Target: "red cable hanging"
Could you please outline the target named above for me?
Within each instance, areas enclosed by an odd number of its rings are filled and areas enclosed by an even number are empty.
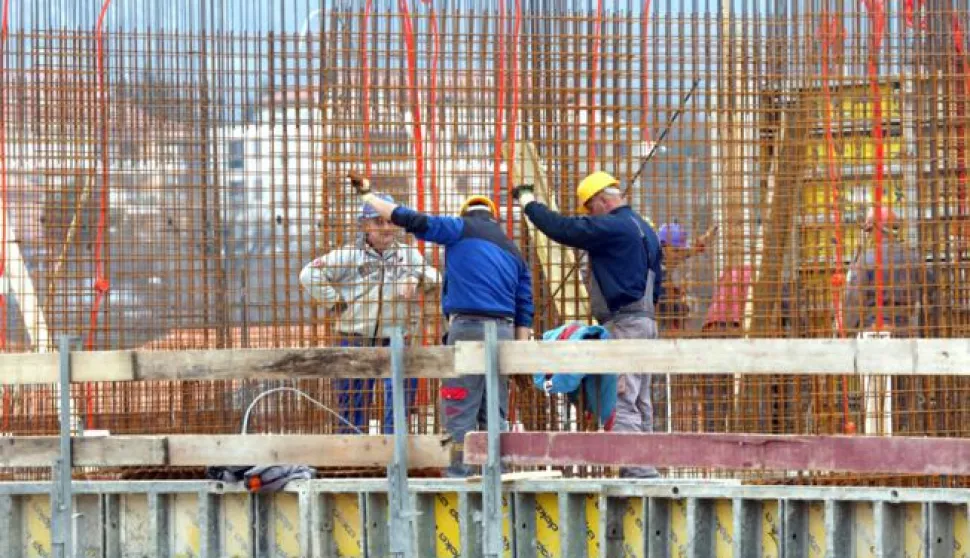
[[[512,36],[509,42],[509,56],[511,60],[511,81],[512,85],[511,104],[511,111],[509,115],[507,132],[509,148],[509,157],[507,163],[507,176],[511,177],[514,169],[515,159],[515,147],[517,127],[517,121],[520,99],[520,84],[518,51],[522,14],[521,0],[514,0],[515,11]],[[506,197],[507,204],[506,215],[511,217],[513,203],[511,192],[513,184],[507,184],[509,191]],[[511,237],[513,233],[513,227],[512,218],[507,218],[507,234]]]
[[[502,128],[505,98],[505,46],[504,42],[505,26],[505,0],[499,0],[498,28],[496,33],[498,42],[495,61],[496,71],[496,103],[494,151],[493,186],[493,200],[500,200],[501,165],[502,159]]]
[[[597,80],[600,52],[603,4],[602,0],[597,0],[596,11],[596,15],[594,23],[594,34],[592,50],[592,58],[589,84],[588,107],[588,148],[588,172],[595,170],[596,146],[596,121],[595,112],[596,108],[594,100],[595,94],[595,90],[598,84]]]
[[[0,284],[5,273],[8,239],[7,234],[8,226],[7,219],[10,212],[8,194],[8,183],[6,153],[6,118],[7,114],[6,99],[6,80],[4,79],[0,93],[0,197],[2,201],[2,229],[0,233]],[[6,79],[6,51],[9,28],[9,0],[4,0],[3,5],[2,21],[0,25],[0,44],[3,48],[0,52],[0,74]],[[0,295],[0,350],[6,349],[7,333],[7,300],[5,289]],[[9,395],[8,390],[4,389],[4,400],[5,406]],[[4,412],[5,422],[8,416],[8,412]]]
[[[836,16],[829,17],[823,13],[822,30],[822,52],[821,69],[825,105],[824,116],[828,178],[830,189],[830,200],[835,239],[835,271],[831,280],[832,301],[838,337],[845,338],[844,322],[841,305],[841,291],[845,284],[844,265],[844,245],[839,187],[841,178],[836,156],[836,148],[833,131],[833,103],[830,84],[830,77],[833,51],[839,34],[839,25]],[[855,425],[850,419],[848,395],[848,379],[844,374],[841,379],[842,387],[842,397],[843,425],[846,433],[855,433]]]
[[[413,28],[407,0],[399,0],[406,48],[407,80],[408,91],[413,113],[415,163],[416,169],[417,211],[424,211],[424,183],[423,133],[422,132],[420,103],[418,93],[415,44]]]
[[[4,0],[3,5],[2,21],[0,24],[0,75],[4,78],[0,88],[0,186],[3,208],[3,219],[0,249],[0,280],[5,273],[7,238],[7,225],[6,220],[9,213],[8,200],[6,155],[6,118],[7,114],[6,99],[6,51],[8,34],[9,12],[9,0]],[[2,404],[3,414],[3,430],[8,433],[10,429],[10,417],[12,413],[12,402],[11,393],[9,387],[4,387]],[[7,307],[5,291],[0,296],[0,349],[5,348],[7,335],[6,326]]]
[[[878,59],[885,31],[885,17],[883,0],[863,0],[872,20],[872,27],[870,31],[870,53],[868,63],[872,108],[874,151],[874,186],[873,201],[875,249],[875,270],[876,330],[881,331],[883,327],[883,295],[884,289],[883,272],[883,251],[877,248],[882,244],[882,215],[884,172],[884,140],[883,135],[881,98],[878,69]]]
[[[651,134],[650,132],[648,115],[649,111],[649,64],[648,60],[649,17],[651,5],[651,0],[645,0],[642,17],[641,28],[641,82],[640,86],[641,92],[641,140],[646,142],[650,141]]]
[[[95,296],[90,316],[90,329],[86,345],[87,350],[93,349],[97,330],[98,316],[102,302],[110,287],[109,281],[105,273],[103,256],[109,197],[109,147],[108,114],[105,84],[105,77],[103,32],[104,22],[111,0],[103,0],[101,11],[98,18],[95,32],[96,41],[97,86],[102,122],[101,138],[102,142],[101,164],[102,170],[102,186],[100,200],[100,207],[97,226],[94,260],[96,277],[94,286]]]
[[[968,76],[968,66],[963,29],[958,17],[954,12],[952,19],[954,45],[958,57],[957,62],[957,73],[963,76],[962,88],[958,86],[957,100],[956,107],[958,124],[956,129],[957,145],[958,187],[958,214],[962,217],[967,215],[967,184],[968,180],[966,164],[966,132],[963,123],[966,112],[966,104],[967,98],[970,93],[970,76]],[[963,236],[962,225],[959,235]]]
[[[436,128],[437,112],[437,72],[440,49],[440,44],[436,13],[432,6],[429,17],[429,30],[431,37],[432,54],[429,73],[428,118],[429,151],[428,156],[431,163],[431,170],[429,184],[432,201],[432,212],[438,215],[440,207],[437,179],[438,170],[437,161],[437,132]],[[439,267],[439,252],[436,247],[433,254],[433,262],[435,267]],[[432,0],[421,0],[426,5],[432,5]]]
[[[365,176],[368,180],[372,179],[371,149],[370,134],[370,93],[371,89],[368,53],[369,39],[369,21],[372,10],[372,0],[366,0],[361,22],[361,43],[362,83],[362,115],[363,137],[363,152],[365,171]]]

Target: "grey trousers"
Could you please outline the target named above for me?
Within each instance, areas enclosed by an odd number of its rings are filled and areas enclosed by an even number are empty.
[[[453,440],[451,465],[445,473],[448,477],[462,477],[474,474],[471,468],[463,464],[463,451],[462,447],[465,436],[468,432],[487,429],[486,380],[485,375],[475,375],[441,380],[441,402],[444,427]],[[451,321],[447,337],[447,345],[453,345],[458,341],[480,341],[484,339],[484,324],[490,319],[484,318],[456,317]],[[503,430],[507,430],[508,402],[508,378],[502,375],[499,380],[499,394],[500,416]],[[497,320],[497,336],[499,340],[514,340],[514,328],[511,322]]]
[[[621,374],[618,380],[618,390],[616,414],[616,421],[613,428],[613,432],[642,432],[647,433],[653,431],[653,409],[651,399],[651,376],[647,374]],[[658,328],[655,320],[650,318],[621,316],[604,324],[614,339],[658,339]],[[657,470],[652,467],[621,468],[620,475],[626,478],[649,478],[658,476]]]

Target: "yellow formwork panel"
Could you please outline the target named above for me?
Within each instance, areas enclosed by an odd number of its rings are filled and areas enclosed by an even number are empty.
[[[275,556],[290,558],[300,558],[300,543],[299,539],[300,515],[298,496],[293,493],[280,493],[273,499],[274,513],[274,530]]]
[[[825,524],[825,516],[824,503],[820,502],[814,502],[809,505],[808,515],[809,529],[808,556],[811,558],[825,558],[826,539]]]
[[[962,511],[958,509],[954,514],[954,558],[970,558],[970,522],[968,522],[965,505],[961,505]]]
[[[252,555],[252,519],[250,509],[250,502],[248,494],[242,493],[240,494],[225,494],[224,499],[223,516],[225,520],[225,538],[223,550],[228,557],[235,558],[244,558]]]
[[[856,528],[853,531],[855,554],[855,558],[876,558],[876,538],[874,509],[871,503],[865,502],[859,502],[852,506],[853,520]]]
[[[45,558],[52,555],[51,519],[50,497],[46,495],[34,495],[26,498],[24,502],[24,519],[25,540],[24,557],[29,558]]]
[[[121,544],[127,554],[131,556],[150,556],[151,528],[148,505],[148,497],[144,494],[131,494],[120,497],[121,505],[120,524]]]
[[[334,498],[333,512],[334,516],[334,528],[333,532],[338,558],[361,558],[364,554],[363,550],[362,529],[358,494],[337,494]]]
[[[717,500],[714,504],[714,519],[715,523],[714,544],[714,549],[715,555],[719,558],[731,558],[733,555],[733,540],[734,536],[733,529],[733,505],[731,500]]]
[[[765,558],[779,558],[780,554],[781,532],[779,517],[779,504],[777,500],[763,501],[762,508],[762,556]]]
[[[624,553],[624,558],[646,558],[643,551],[642,546],[639,542],[644,540],[644,520],[643,516],[644,506],[644,498],[629,498],[624,513],[623,523]]]
[[[588,556],[599,556],[599,519],[600,515],[599,502],[599,496],[591,494],[586,496],[585,506],[586,512],[586,528],[588,544],[587,549]]]
[[[171,505],[173,510],[172,531],[175,535],[173,543],[173,555],[177,558],[195,558],[201,555],[201,528],[198,515],[198,497],[194,494],[180,494],[172,496]]]
[[[451,558],[459,556],[461,547],[458,505],[458,493],[438,493],[435,499],[435,524],[436,558]]]
[[[560,513],[557,493],[542,493],[536,495],[536,527],[537,555],[542,556],[561,556],[560,521]]]
[[[669,508],[670,518],[670,535],[669,548],[672,556],[676,558],[686,558],[688,550],[687,513],[687,500],[683,499],[672,500]]]
[[[918,503],[904,505],[904,538],[903,545],[906,558],[923,558],[925,551],[923,544],[922,529],[922,505]]]

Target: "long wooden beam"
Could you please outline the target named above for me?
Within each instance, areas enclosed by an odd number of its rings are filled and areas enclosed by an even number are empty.
[[[224,349],[177,351],[156,351],[138,350],[79,352],[71,354],[72,380],[76,382],[152,380],[279,379],[357,377],[390,377],[390,350],[386,348],[335,348],[278,349]],[[55,352],[44,354],[0,354],[0,384],[57,383],[59,376],[59,355]],[[454,375],[453,348],[434,345],[430,347],[410,347],[405,350],[405,373],[412,377],[448,377]]]
[[[384,467],[391,461],[393,450],[393,436],[337,435],[171,435],[167,436],[125,436],[77,437],[72,440],[74,466],[120,467],[125,466],[189,466],[303,464],[319,467]],[[49,467],[59,453],[59,438],[55,436],[0,437],[0,467]],[[450,447],[445,437],[434,435],[409,436],[409,468],[444,468],[450,463]]]
[[[617,340],[544,343],[502,341],[499,348],[500,373],[507,375],[543,373],[601,373],[836,375],[890,374],[895,375],[970,375],[970,342],[964,339],[878,339],[856,340],[796,339],[692,339],[684,340]],[[138,351],[79,352],[72,355],[72,378],[74,382],[152,380],[271,379],[373,377],[390,377],[389,349],[383,348],[315,348],[311,349],[254,349],[248,350]],[[406,349],[405,368],[406,376],[442,378],[485,373],[484,345],[480,342],[460,342],[455,346],[413,347]],[[0,354],[0,384],[57,383],[58,354]]]
[[[829,472],[946,475],[970,475],[970,439],[942,438],[840,436],[795,436],[740,434],[644,434],[622,433],[550,433],[530,432],[501,434],[502,461],[507,464],[525,466],[552,465],[574,465],[684,467],[713,468],[739,470],[805,470]],[[467,463],[484,464],[487,454],[487,435],[481,431],[466,435],[464,446],[464,458]]]

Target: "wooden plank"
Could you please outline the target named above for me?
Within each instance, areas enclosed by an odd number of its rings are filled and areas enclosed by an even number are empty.
[[[550,343],[518,342],[500,342],[499,361],[501,374],[568,373],[743,374],[819,374],[970,375],[970,343],[959,339],[909,340],[899,339],[876,340],[798,339],[667,339],[650,341],[634,340],[582,341]],[[478,342],[460,342],[456,344],[455,371],[459,374],[484,374],[484,345]]]
[[[172,352],[148,350],[80,352],[72,354],[72,380],[76,382],[149,380],[280,379],[358,377],[390,377],[390,351],[386,348],[335,348],[198,350]],[[0,382],[7,384],[57,383],[59,375],[57,352],[42,354],[0,354]],[[412,377],[448,377],[454,374],[452,347],[430,347],[408,347],[405,354],[405,372]]]
[[[585,285],[578,280],[579,274],[575,268],[576,258],[573,250],[561,246],[551,240],[534,226],[528,219],[523,219],[526,223],[530,241],[539,259],[547,285],[548,292],[554,295],[554,304],[560,321],[587,320],[589,315],[589,298]],[[547,205],[550,209],[559,210],[546,174],[544,165],[534,144],[530,142],[520,142],[515,145],[515,165],[510,165],[509,174],[513,184],[534,183],[536,200]],[[503,148],[506,161],[511,160],[508,145]]]
[[[167,464],[166,453],[166,441],[164,436],[109,436],[105,437],[73,438],[72,449],[75,466],[159,466]],[[17,436],[13,437],[0,437],[0,467],[50,467],[59,453],[59,438],[55,436]]]
[[[171,436],[114,436],[73,438],[74,466],[184,466],[306,464],[318,467],[384,467],[390,462],[393,451],[393,436],[325,435],[175,435]],[[0,467],[49,467],[58,454],[59,439],[53,435],[32,437],[0,437]],[[445,436],[419,435],[409,437],[409,468],[443,468],[449,464],[449,449]]]
[[[394,436],[338,435],[168,435],[168,465],[177,466],[302,464],[318,467],[385,467],[392,460]],[[410,468],[443,468],[450,464],[450,449],[445,437],[436,435],[414,435],[409,437],[408,464]]]
[[[811,374],[970,375],[970,343],[963,339],[666,339],[662,340],[622,340],[545,343],[502,341],[499,347],[501,372],[506,375],[549,373],[760,374]],[[173,352],[139,351],[77,352],[71,356],[74,382],[140,380],[273,379],[362,377],[389,377],[389,350],[385,348],[312,348],[304,349],[200,350]],[[408,376],[438,378],[484,373],[484,345],[480,342],[459,342],[455,346],[411,347],[406,349],[406,371]],[[0,354],[0,382],[8,384],[56,383],[57,354]]]
[[[508,465],[525,466],[552,465],[560,466],[577,464],[612,466],[651,465],[657,467],[684,467],[759,470],[805,470],[838,472],[937,475],[970,475],[970,439],[942,438],[839,436],[794,436],[739,434],[667,434],[526,432],[501,434],[502,461]],[[464,450],[465,462],[480,465],[486,458],[486,433],[474,432],[466,436]]]

